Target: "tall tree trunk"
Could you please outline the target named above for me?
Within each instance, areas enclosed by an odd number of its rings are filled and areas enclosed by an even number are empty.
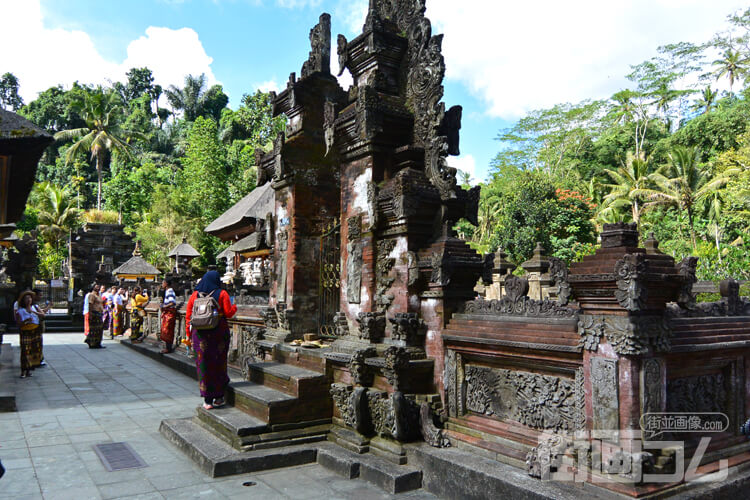
[[[101,157],[102,155],[101,149],[97,149],[96,156],[96,164],[98,184],[97,191],[97,210],[101,210],[101,204],[102,182],[102,172],[103,164],[102,166],[103,161]]]
[[[633,200],[632,209],[632,214],[633,220],[637,225],[639,222],[639,209],[638,202],[637,200]]]
[[[693,250],[695,251],[697,249],[697,245],[694,227],[692,210],[691,208],[687,208],[688,219]]]

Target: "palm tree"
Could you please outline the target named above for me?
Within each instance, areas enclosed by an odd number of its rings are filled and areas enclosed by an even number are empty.
[[[603,199],[603,210],[614,212],[626,207],[630,207],[633,222],[639,223],[643,207],[641,203],[642,199],[641,191],[649,186],[649,161],[642,153],[637,155],[629,152],[626,158],[626,162],[615,170],[607,169],[603,170],[613,179],[613,184],[602,184],[611,191]]]
[[[705,165],[701,164],[701,150],[696,147],[689,147],[677,146],[669,154],[669,163],[663,166],[648,177],[657,185],[656,189],[639,189],[636,194],[652,200],[649,204],[660,204],[676,206],[680,210],[684,210],[687,214],[693,248],[697,246],[694,224],[695,212],[698,205],[721,190],[728,182],[731,176],[739,172],[739,169],[730,168],[719,174],[714,174]]]
[[[38,213],[39,231],[46,242],[58,249],[61,243],[68,234],[77,224],[81,213],[77,206],[78,196],[72,195],[67,186],[62,187],[45,182],[35,185],[35,197]]]
[[[703,114],[707,114],[714,105],[719,91],[712,90],[710,85],[703,90],[699,99],[693,104],[693,109],[697,111],[703,109]]]
[[[54,136],[56,140],[65,141],[75,141],[66,152],[65,160],[66,165],[74,162],[77,157],[84,152],[90,153],[91,158],[95,160],[98,180],[97,199],[97,209],[101,210],[102,172],[105,162],[105,156],[107,152],[117,152],[131,157],[129,141],[130,137],[141,136],[139,133],[122,130],[119,125],[119,120],[123,115],[122,105],[117,94],[110,90],[106,91],[99,87],[86,93],[79,99],[74,104],[85,123],[85,127],[58,132]]]
[[[716,60],[711,64],[717,67],[714,72],[717,80],[726,75],[729,80],[730,88],[731,93],[735,79],[743,77],[747,70],[748,58],[746,58],[738,51],[728,48],[724,53],[721,59]]]
[[[174,110],[183,110],[185,120],[192,122],[199,116],[210,116],[218,123],[221,116],[221,112],[228,102],[228,97],[224,93],[221,85],[214,85],[207,89],[205,73],[198,76],[189,75],[185,76],[185,86],[181,89],[172,85],[165,91],[168,101]]]

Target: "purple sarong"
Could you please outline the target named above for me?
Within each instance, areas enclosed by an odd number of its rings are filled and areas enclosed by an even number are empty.
[[[229,379],[227,372],[227,359],[230,336],[228,325],[225,319],[221,319],[216,329],[210,330],[192,330],[192,345],[196,355],[196,364],[200,393],[202,397],[223,398]]]

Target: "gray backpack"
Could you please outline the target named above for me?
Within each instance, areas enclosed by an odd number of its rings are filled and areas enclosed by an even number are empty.
[[[218,325],[220,317],[219,305],[212,295],[215,290],[207,294],[198,291],[198,297],[194,300],[191,315],[191,327],[197,330],[208,330],[215,329]]]

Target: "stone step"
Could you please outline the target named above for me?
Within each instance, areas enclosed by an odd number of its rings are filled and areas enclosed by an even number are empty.
[[[273,424],[283,424],[324,419],[330,419],[332,415],[332,402],[330,398],[319,398],[309,401],[301,402],[298,398],[264,385],[249,381],[231,382],[228,390],[229,402],[238,408],[265,422],[269,422]]]
[[[421,488],[422,482],[422,471],[410,465],[397,465],[373,455],[369,454],[356,454],[334,445],[321,445],[318,451],[317,460],[320,465],[349,479],[358,477],[376,485],[391,495]]]
[[[247,451],[255,449],[264,449],[326,440],[330,425],[330,420],[313,421],[282,425],[270,425],[251,415],[235,407],[206,410],[202,407],[197,408],[197,417],[200,424],[236,449],[242,451]]]
[[[312,398],[329,392],[330,384],[324,374],[289,364],[268,361],[268,362],[248,363],[249,378],[253,382],[259,383],[299,398]]]
[[[217,477],[261,471],[278,468],[314,463],[317,455],[316,445],[301,445],[281,447],[265,450],[255,450],[247,452],[238,451],[218,438],[191,418],[163,420],[160,427],[161,434],[185,453],[195,462],[202,471],[212,477]]]

